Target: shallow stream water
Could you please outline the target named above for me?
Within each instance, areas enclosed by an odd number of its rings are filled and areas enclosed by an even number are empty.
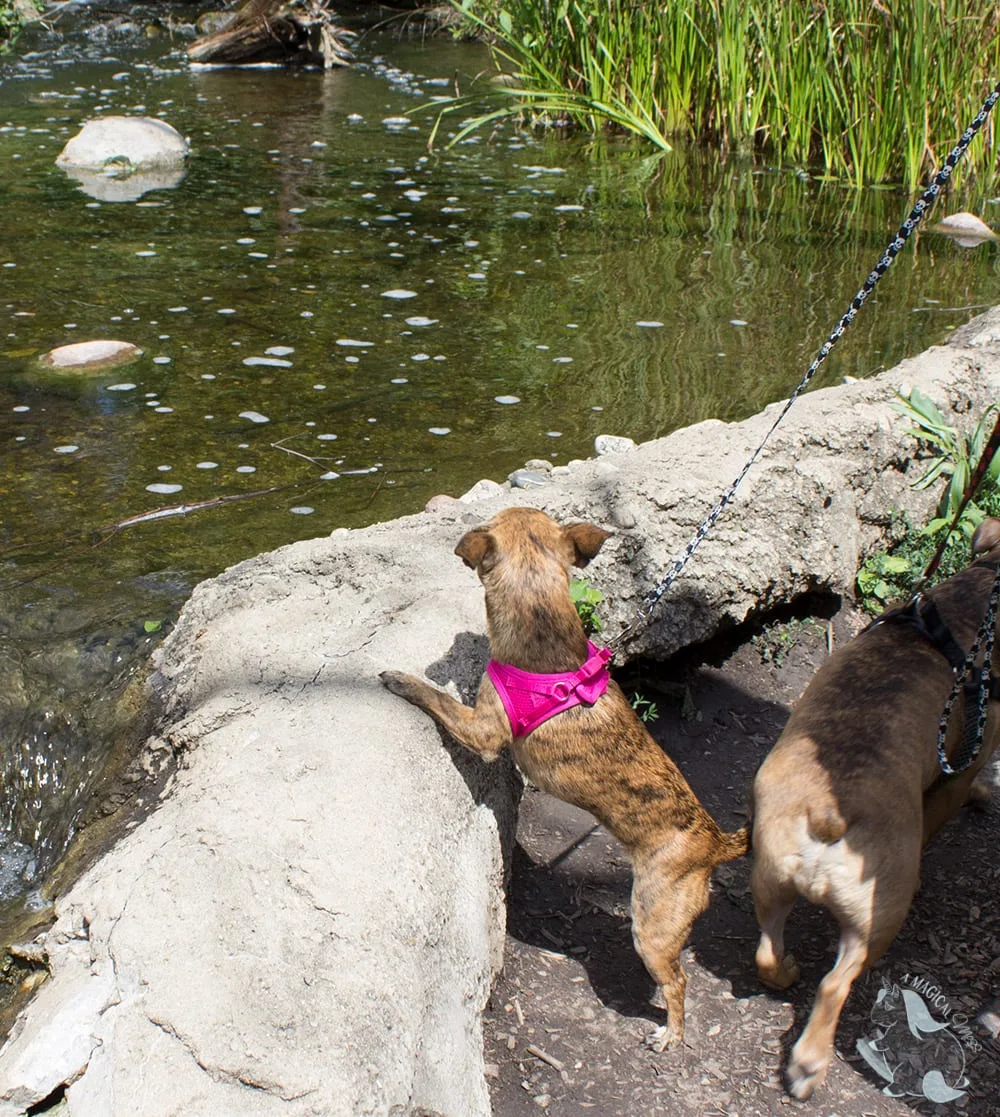
[[[288,542],[419,510],[435,492],[461,493],[483,475],[500,480],[531,457],[560,463],[587,455],[600,432],[647,439],[707,417],[739,419],[788,394],[912,204],[896,190],[856,192],[795,169],[683,149],[658,158],[636,143],[518,132],[510,127],[428,154],[432,113],[403,116],[486,67],[479,46],[368,33],[357,46],[357,66],[340,72],[191,70],[184,57],[192,10],[132,7],[128,19],[68,14],[53,32],[35,28],[0,63],[0,734],[0,895],[28,892],[65,847],[112,743],[131,723],[115,698],[168,627],[196,582],[243,558]],[[966,249],[926,234],[896,264],[829,363],[820,384],[868,375],[926,347],[1000,296],[996,248]],[[126,203],[92,198],[53,163],[83,121],[97,114],[159,115],[191,139],[192,157],[181,182]],[[53,346],[94,337],[132,341],[146,351],[139,363],[93,378],[41,375],[35,359]],[[947,203],[995,219],[996,206],[974,190]],[[128,526],[115,527],[145,512],[245,496]]]

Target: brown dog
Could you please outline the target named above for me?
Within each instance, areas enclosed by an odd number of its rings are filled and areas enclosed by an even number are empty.
[[[707,907],[710,875],[717,864],[747,852],[747,830],[724,834],[699,802],[677,768],[649,734],[614,681],[594,703],[564,710],[523,736],[513,736],[510,720],[489,674],[483,677],[474,709],[466,706],[413,676],[387,670],[380,677],[389,689],[425,710],[457,740],[486,760],[493,760],[508,746],[523,774],[544,791],[591,812],[627,848],[634,866],[632,901],[633,937],[636,949],[659,988],[669,1021],[650,1038],[658,1051],[683,1040],[685,975],[678,958],[696,917]],[[609,533],[585,522],[562,528],[539,509],[513,508],[501,512],[490,522],[466,533],[455,552],[478,573],[485,590],[492,659],[530,673],[547,674],[576,671],[588,658],[588,642],[569,593],[569,567],[583,566],[596,555]]]
[[[785,920],[798,896],[828,909],[841,926],[837,962],[821,983],[808,1024],[792,1051],[786,1075],[790,1093],[805,1100],[825,1078],[839,1016],[854,979],[885,952],[902,925],[918,885],[922,844],[968,799],[973,781],[998,743],[997,703],[991,701],[983,744],[975,762],[959,775],[942,777],[937,755],[938,724],[955,679],[949,660],[927,634],[940,618],[957,643],[951,650],[959,657],[971,647],[984,616],[1000,555],[1000,520],[986,520],[979,526],[973,540],[974,564],[926,593],[938,615],[927,614],[923,633],[896,618],[875,624],[838,651],[822,666],[801,697],[777,743],[757,773],[753,788],[753,896],[762,933],[756,956],[759,977],[767,984],[784,990],[799,977],[799,968],[782,943]],[[960,699],[949,726],[945,749],[953,759],[961,742],[964,709]]]

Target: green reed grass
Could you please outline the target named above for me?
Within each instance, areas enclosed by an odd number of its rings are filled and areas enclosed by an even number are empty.
[[[857,184],[902,181],[913,188],[944,157],[1000,75],[1000,8],[972,0],[674,0],[670,3],[645,3],[641,0],[454,0],[468,22],[491,41],[497,67],[514,80],[494,93],[502,104],[468,122],[461,132],[510,115],[569,120],[595,132],[608,124],[639,133],[663,149],[678,135],[718,144],[723,150],[763,150],[779,160],[822,167],[828,174]],[[965,161],[981,173],[994,165],[996,125],[991,121]],[[446,112],[469,108],[471,96],[444,106]]]

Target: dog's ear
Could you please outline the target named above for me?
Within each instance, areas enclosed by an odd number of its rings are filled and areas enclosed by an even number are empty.
[[[987,553],[1000,543],[1000,520],[993,518],[987,518],[980,523],[975,532],[972,541],[972,553],[975,558]]]
[[[460,557],[467,566],[473,569],[488,568],[492,565],[490,560],[494,552],[496,543],[486,527],[473,528],[463,536],[456,547],[454,553]]]
[[[611,533],[590,523],[582,522],[566,526],[563,530],[564,537],[568,540],[575,554],[573,564],[578,567],[584,567],[596,556],[605,540],[609,538]]]

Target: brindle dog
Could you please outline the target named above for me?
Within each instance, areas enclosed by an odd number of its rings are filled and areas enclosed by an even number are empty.
[[[901,928],[919,883],[921,846],[969,797],[974,779],[995,749],[999,727],[996,701],[990,701],[984,741],[975,762],[959,775],[941,776],[936,745],[939,721],[955,679],[947,656],[908,623],[888,622],[872,626],[826,660],[802,695],[776,745],[757,772],[753,788],[753,895],[762,932],[756,956],[759,977],[767,984],[783,990],[799,978],[799,967],[783,945],[784,922],[798,896],[828,909],[841,926],[840,946],[835,965],[821,982],[809,1022],[792,1050],[785,1077],[791,1094],[806,1100],[826,1076],[839,1017],[854,979],[885,952]],[[925,594],[956,641],[956,657],[970,648],[984,616],[1000,553],[1000,520],[984,520],[973,537],[974,564]],[[962,735],[963,705],[959,700],[946,737],[946,752],[954,759]]]
[[[698,800],[676,766],[652,738],[613,679],[596,703],[567,709],[517,739],[490,677],[483,676],[475,707],[471,709],[414,676],[386,670],[380,677],[388,688],[433,716],[458,741],[488,762],[509,746],[521,771],[538,787],[593,814],[627,849],[633,864],[632,918],[634,946],[656,983],[669,1022],[649,1038],[659,1052],[683,1040],[685,976],[679,957],[694,921],[708,906],[709,879],[715,866],[747,852],[747,829],[724,834]],[[610,533],[585,522],[562,527],[538,509],[510,508],[463,536],[455,551],[479,575],[485,591],[490,647],[493,659],[528,672],[546,674],[574,671],[588,658],[587,640],[569,592],[569,568],[588,564]]]

